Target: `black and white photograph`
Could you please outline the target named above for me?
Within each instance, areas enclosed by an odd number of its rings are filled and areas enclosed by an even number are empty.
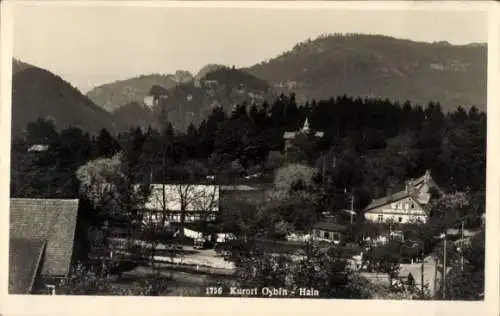
[[[471,6],[467,9],[410,7],[405,9],[321,6],[307,7],[307,3],[234,5],[229,2],[206,6],[199,2],[174,3],[153,1],[136,4],[100,1],[8,2],[12,23],[12,59],[10,111],[8,294],[40,296],[141,296],[235,298],[461,301],[485,302],[487,213],[486,194],[489,15],[487,8]]]

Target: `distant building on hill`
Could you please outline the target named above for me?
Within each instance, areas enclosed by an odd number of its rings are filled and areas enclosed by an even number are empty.
[[[365,219],[372,222],[385,222],[392,221],[398,223],[424,223],[428,220],[430,213],[429,204],[431,200],[432,190],[435,190],[442,195],[442,191],[433,180],[429,170],[424,175],[416,179],[411,179],[407,181],[405,189],[401,191],[393,193],[389,190],[387,196],[373,200],[365,209]]]
[[[145,105],[151,108],[155,103],[155,101],[154,96],[150,95],[146,96],[145,96],[143,101]]]
[[[300,130],[292,132],[285,132],[283,136],[283,137],[285,141],[285,152],[287,152],[294,147],[293,142],[296,138],[302,135],[308,137],[314,137],[318,139],[320,139],[324,137],[324,132],[320,131],[313,131],[310,127],[308,118],[306,117],[303,127]]]
[[[35,144],[28,148],[27,152],[43,152],[48,150],[49,149],[49,145],[43,144]]]

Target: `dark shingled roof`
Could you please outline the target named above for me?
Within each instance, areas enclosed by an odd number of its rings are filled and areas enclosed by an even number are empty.
[[[36,273],[38,269],[46,243],[42,240],[35,240],[19,239],[11,239],[9,245],[9,294],[29,294],[35,281]]]
[[[378,207],[384,205],[394,202],[398,201],[405,198],[410,197],[410,194],[404,190],[392,194],[389,199],[389,197],[388,196],[372,200],[370,204],[367,206],[365,210],[370,210]]]
[[[330,231],[341,232],[346,230],[346,227],[342,225],[337,224],[332,222],[319,222],[314,225],[313,228],[317,229],[326,230]]]
[[[395,202],[408,197],[414,197],[411,190],[409,193],[406,189],[378,199],[373,199],[369,205],[364,209],[367,211],[387,204]],[[431,187],[437,190],[440,194],[444,194],[444,192],[436,183],[432,178],[430,174],[430,171],[426,171],[424,175],[418,178],[414,179],[410,179],[411,187],[417,187],[421,185],[425,182]],[[426,205],[419,203],[417,199],[413,200],[420,205],[424,210],[428,210]]]
[[[54,276],[63,276],[68,274],[70,269],[76,225],[78,206],[78,199],[67,200],[51,199],[10,199],[10,240],[22,239],[31,241],[36,240],[46,241],[46,245],[42,265],[41,275]]]

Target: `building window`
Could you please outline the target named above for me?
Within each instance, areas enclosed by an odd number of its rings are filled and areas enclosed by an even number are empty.
[[[325,239],[329,239],[330,237],[328,232],[324,232],[324,237]]]
[[[398,221],[400,224],[403,220],[403,218],[401,217],[400,218],[399,216]]]
[[[378,222],[383,222],[383,215],[378,215]]]
[[[415,207],[415,205],[412,201],[411,203],[411,209],[414,209]]]
[[[320,238],[320,232],[318,229],[316,232],[316,237]]]
[[[338,233],[333,233],[333,240],[338,241],[340,241],[340,234]]]

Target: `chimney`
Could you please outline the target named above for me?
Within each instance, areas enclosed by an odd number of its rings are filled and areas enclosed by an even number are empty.
[[[431,180],[431,174],[430,170],[426,170],[424,177],[424,181],[427,182]]]
[[[405,190],[407,194],[410,194],[413,188],[413,185],[412,180],[407,180],[405,186]]]
[[[388,187],[386,190],[386,194],[388,204],[389,203],[391,202],[393,197],[392,196],[393,192],[393,188],[391,187]]]

